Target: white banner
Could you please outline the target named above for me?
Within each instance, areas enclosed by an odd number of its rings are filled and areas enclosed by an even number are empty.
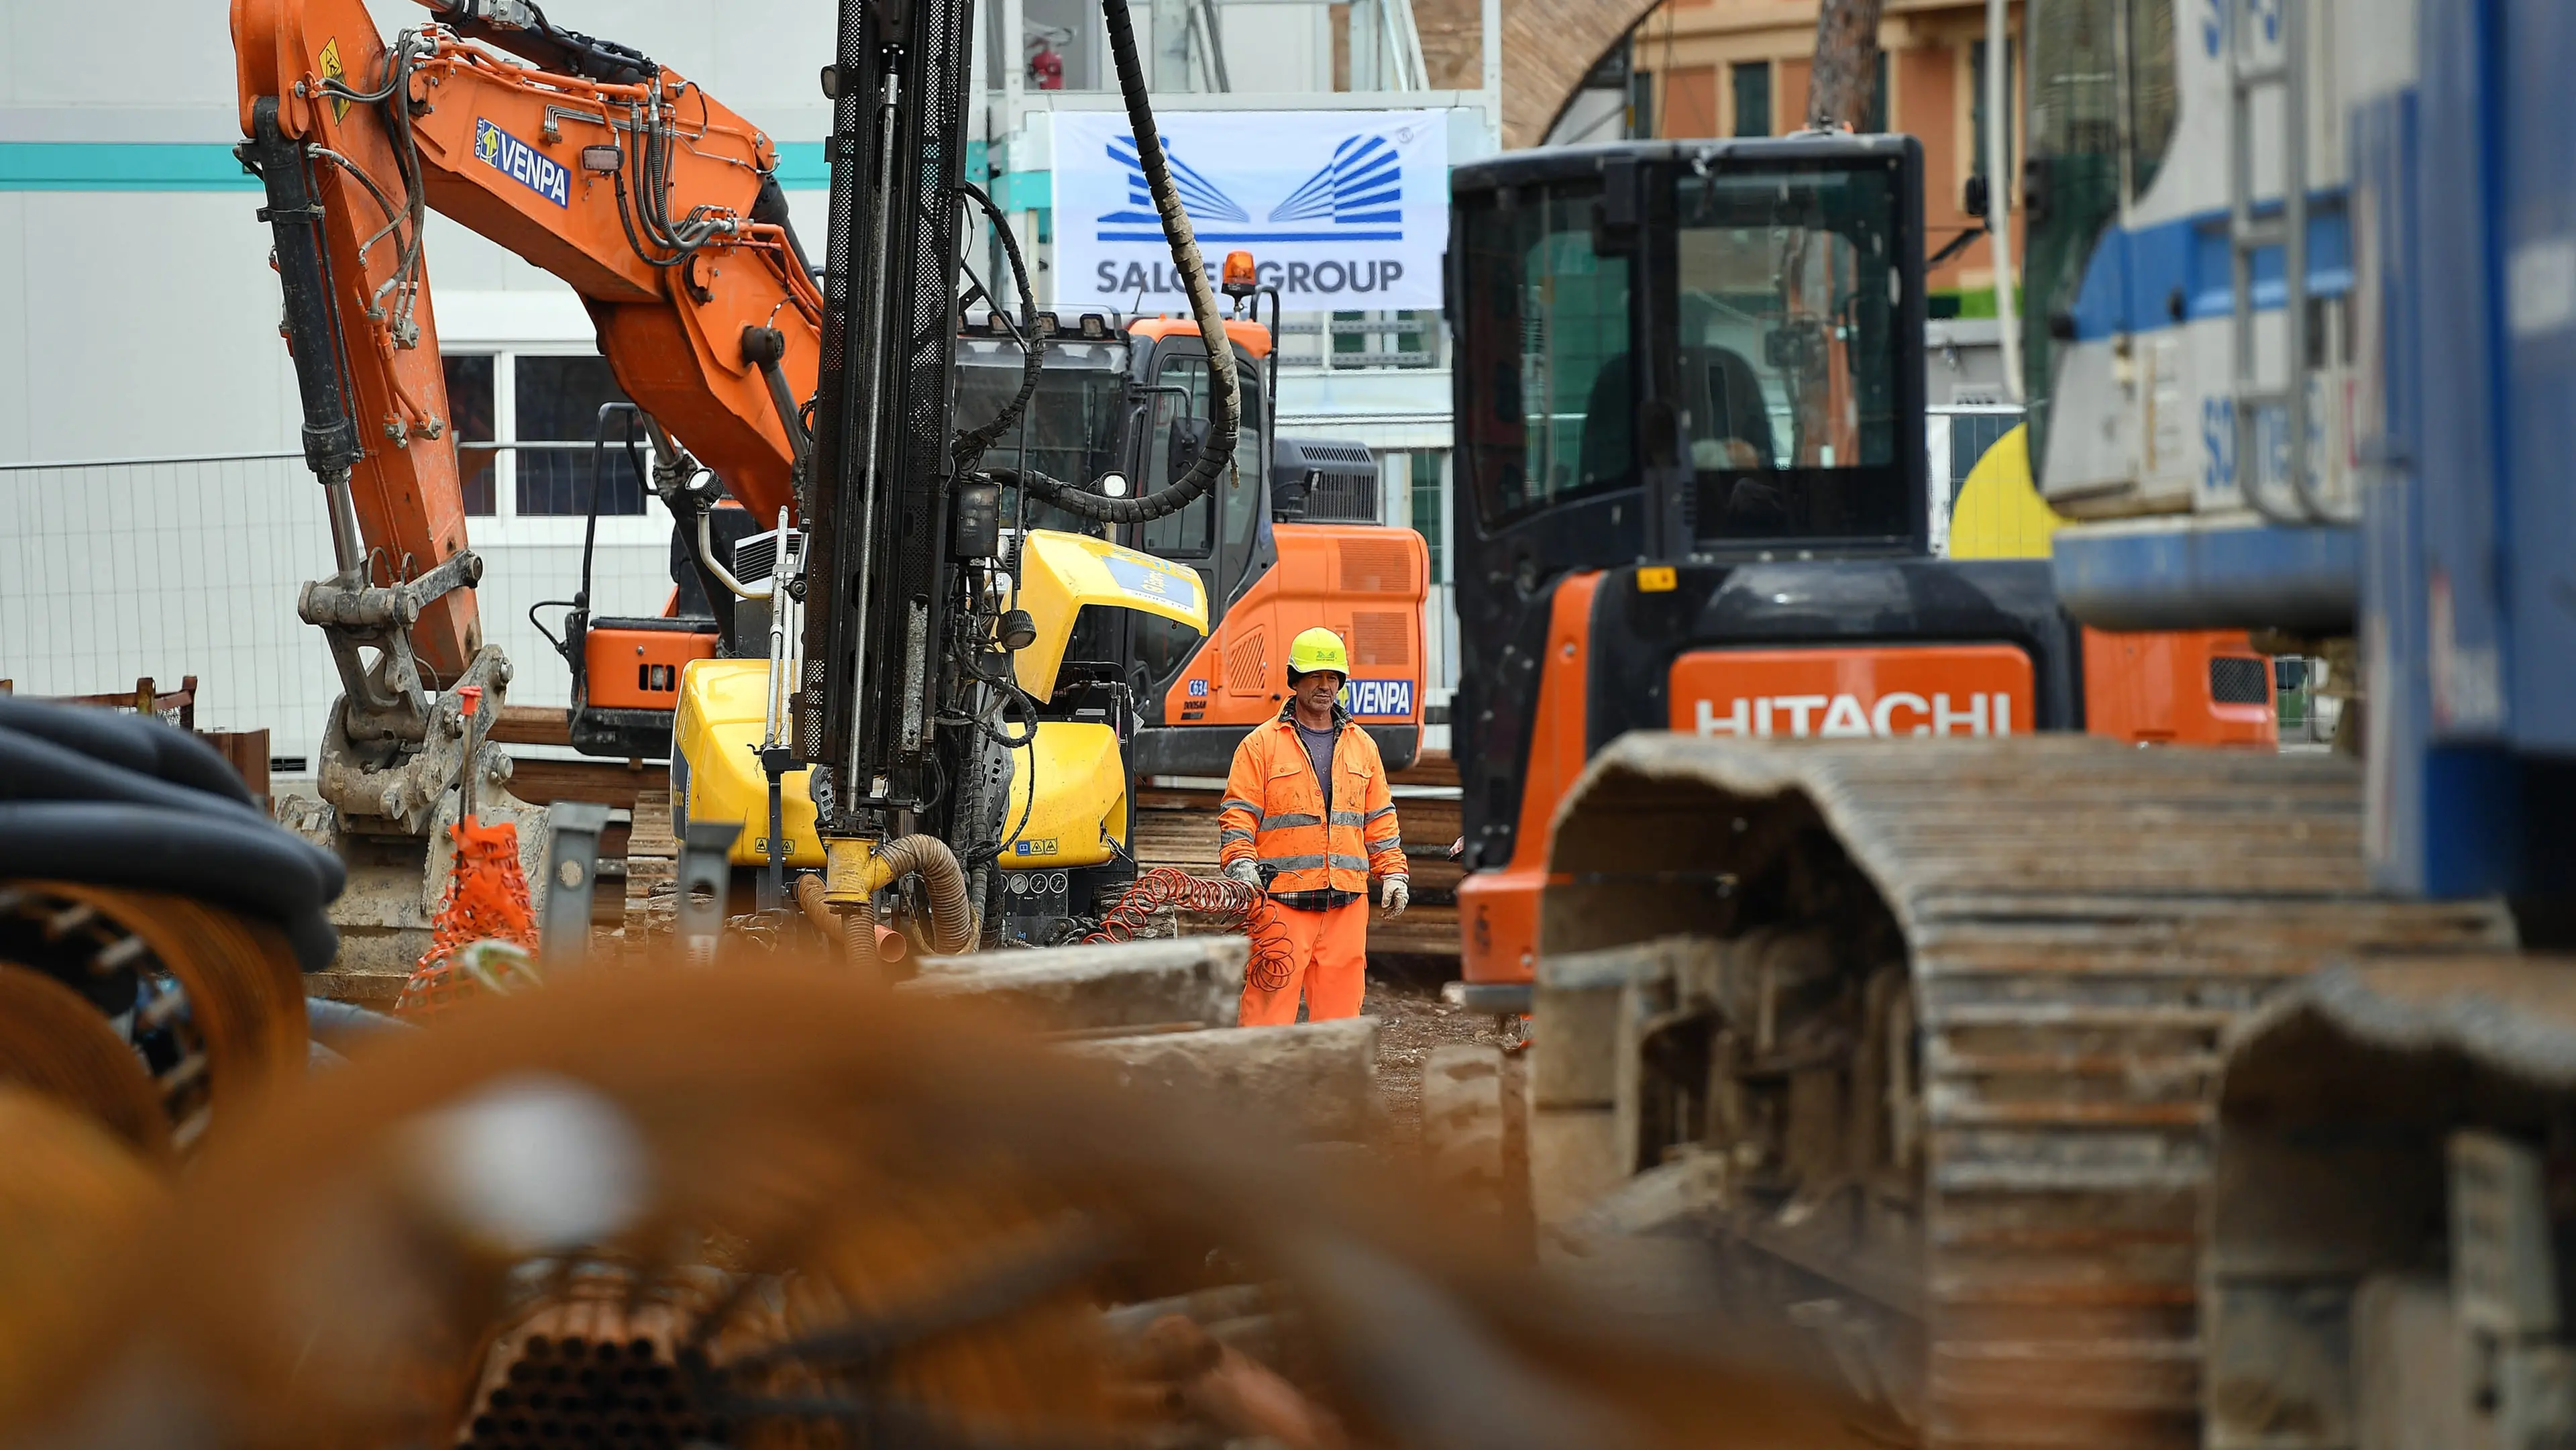
[[[1212,282],[1230,250],[1252,251],[1262,284],[1278,287],[1287,310],[1438,309],[1448,210],[1447,116],[1439,111],[1267,112],[1166,111],[1157,117],[1162,142]],[[1129,310],[1170,311],[1186,305],[1124,115],[1114,112],[1061,112],[1054,117],[1053,180],[1056,302]]]

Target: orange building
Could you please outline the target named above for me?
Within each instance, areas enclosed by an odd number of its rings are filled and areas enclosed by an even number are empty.
[[[1636,137],[1682,138],[1781,135],[1802,125],[1816,30],[1816,0],[1661,0],[1600,63],[1560,111],[1547,139],[1554,145]],[[1985,7],[1981,0],[1886,0],[1879,36],[1882,55],[1878,101],[1869,126],[1918,135],[1925,150],[1927,242],[1934,251],[1982,224],[1962,207],[1968,181],[1984,172],[1983,64]],[[1961,292],[1969,315],[1991,311],[1992,250],[1974,241],[1930,273],[1934,293]],[[2018,174],[2021,125],[2018,68],[2021,4],[2011,4],[2013,112],[2007,131],[2011,171]],[[2015,255],[2022,233],[2015,210]]]

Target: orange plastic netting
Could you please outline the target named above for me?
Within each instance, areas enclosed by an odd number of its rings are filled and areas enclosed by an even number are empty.
[[[434,921],[434,939],[406,983],[395,1006],[396,1016],[429,1016],[485,990],[504,993],[537,980],[528,958],[538,940],[514,822],[485,824],[467,820],[449,828],[457,850],[448,894]]]

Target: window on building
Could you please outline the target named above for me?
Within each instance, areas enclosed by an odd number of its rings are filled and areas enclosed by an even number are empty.
[[[1327,345],[1322,362],[1328,368],[1424,368],[1440,366],[1441,320],[1439,312],[1420,310],[1343,310],[1332,313],[1322,325]],[[1293,322],[1286,331],[1299,330]]]
[[[1772,64],[1768,61],[1736,63],[1730,68],[1734,103],[1734,135],[1738,137],[1762,137],[1772,135]]]
[[[1632,72],[1628,80],[1627,119],[1624,135],[1630,139],[1648,139],[1652,136],[1655,98],[1655,78],[1652,72],[1637,70]]]
[[[488,517],[496,513],[498,460],[496,447],[495,384],[496,357],[488,355],[450,355],[443,359],[451,427],[449,435],[457,452],[457,470],[468,516]]]
[[[1413,528],[1423,536],[1428,546],[1430,583],[1446,583],[1447,529],[1445,525],[1446,470],[1447,456],[1446,450],[1426,449],[1408,453],[1410,484],[1410,515]]]
[[[442,360],[464,509],[470,517],[498,517],[505,496],[515,517],[582,517],[589,511],[594,447],[600,404],[625,401],[602,357],[457,353]],[[619,448],[611,448],[600,484],[598,511],[602,516],[639,516],[645,513],[644,492]]]
[[[517,355],[512,359],[514,412],[507,444],[513,461],[515,510],[520,517],[582,517],[592,510],[591,490],[597,488],[597,512],[604,516],[644,514],[644,492],[619,448],[603,453],[595,447],[601,406],[627,400],[601,357]]]
[[[1869,133],[1883,133],[1889,130],[1890,100],[1890,70],[1888,53],[1883,49],[1876,52],[1874,83],[1868,108],[1860,130]]]

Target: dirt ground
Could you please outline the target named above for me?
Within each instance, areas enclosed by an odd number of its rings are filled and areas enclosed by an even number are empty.
[[[1377,1083],[1389,1155],[1413,1155],[1419,1152],[1421,1083],[1425,1060],[1433,1048],[1458,1043],[1502,1044],[1504,1040],[1494,1015],[1473,1013],[1440,1000],[1438,974],[1414,969],[1401,959],[1372,959],[1362,1013],[1379,1021]]]

